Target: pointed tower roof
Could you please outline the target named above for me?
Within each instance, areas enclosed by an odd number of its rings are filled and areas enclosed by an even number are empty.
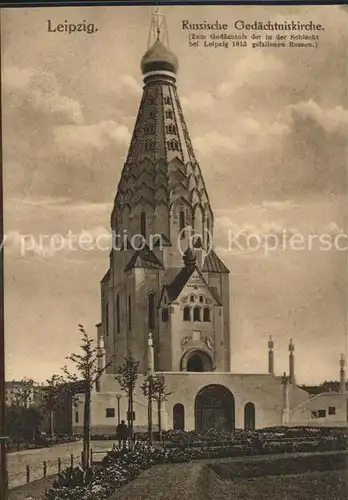
[[[131,207],[143,201],[153,206],[164,202],[168,207],[180,197],[192,206],[200,204],[204,213],[208,209],[213,219],[208,196],[200,168],[196,159],[178,96],[176,84],[176,73],[178,69],[178,59],[169,48],[164,16],[158,21],[159,14],[155,13],[152,21],[149,42],[149,46],[141,61],[141,68],[144,79],[143,92],[126,161],[121,176],[115,201],[115,211],[123,208],[125,204]]]

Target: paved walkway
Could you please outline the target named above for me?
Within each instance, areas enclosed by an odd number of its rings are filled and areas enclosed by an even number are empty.
[[[43,478],[43,462],[46,461],[47,465],[47,475],[57,474],[58,470],[58,456],[61,460],[62,469],[70,466],[70,455],[73,454],[74,458],[74,462],[77,466],[81,459],[82,441],[67,443],[46,448],[30,450],[24,450],[17,452],[11,453],[7,455],[7,466],[9,477],[9,489],[26,483],[26,466],[29,465],[30,469],[30,481]],[[91,441],[91,449],[96,452],[110,450],[113,443],[112,441]],[[100,459],[104,454],[97,454]]]

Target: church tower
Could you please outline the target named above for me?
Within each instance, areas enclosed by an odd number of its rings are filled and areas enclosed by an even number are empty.
[[[101,281],[102,327],[107,363],[113,355],[115,359],[108,372],[114,374],[129,349],[138,362],[141,374],[148,371],[148,339],[151,332],[154,346],[154,369],[158,371],[230,371],[229,271],[213,250],[214,218],[203,177],[193,149],[177,91],[176,78],[179,66],[177,58],[170,50],[164,16],[157,13],[152,18],[148,49],[140,61],[144,84],[142,96],[129,149],[118,186],[111,218],[113,248],[110,254],[109,270]]]

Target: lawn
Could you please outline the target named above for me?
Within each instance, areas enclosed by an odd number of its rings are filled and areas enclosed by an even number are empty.
[[[120,489],[111,500],[127,500],[134,498],[141,500],[260,500],[341,500],[347,499],[346,490],[347,473],[339,459],[336,463],[341,470],[329,470],[331,464],[327,461],[328,468],[321,471],[313,471],[302,473],[278,475],[284,464],[284,457],[260,457],[256,459],[236,459],[208,460],[186,464],[168,464],[154,467]],[[252,477],[257,469],[266,471],[266,464],[274,463],[274,476],[269,469],[266,476],[258,477]],[[306,459],[310,469],[316,458],[307,455]],[[296,463],[289,456],[286,461]]]

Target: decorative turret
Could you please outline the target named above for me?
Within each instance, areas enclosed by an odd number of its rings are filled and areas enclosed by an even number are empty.
[[[289,396],[289,378],[286,374],[286,372],[283,373],[282,382],[283,389],[282,400],[282,405],[281,426],[285,426],[289,424],[290,418]]]
[[[346,387],[345,367],[345,359],[343,354],[341,354],[340,361],[340,391],[343,395],[345,393]]]
[[[153,373],[154,371],[154,351],[153,342],[152,333],[149,333],[148,338],[148,373]]]
[[[272,339],[272,336],[269,337],[268,346],[268,370],[269,374],[274,375],[274,352],[273,354],[274,343]]]
[[[96,350],[97,364],[98,370],[101,374],[105,367],[105,351],[103,334],[102,329],[102,325],[103,324],[99,323],[96,325],[97,329],[97,352]],[[96,391],[98,392],[100,388],[99,380],[100,376],[98,376],[96,380]]]
[[[292,339],[290,339],[289,348],[288,346],[289,352],[289,380],[290,384],[295,384],[295,375],[294,356],[293,352],[294,354],[295,347],[292,341]]]

